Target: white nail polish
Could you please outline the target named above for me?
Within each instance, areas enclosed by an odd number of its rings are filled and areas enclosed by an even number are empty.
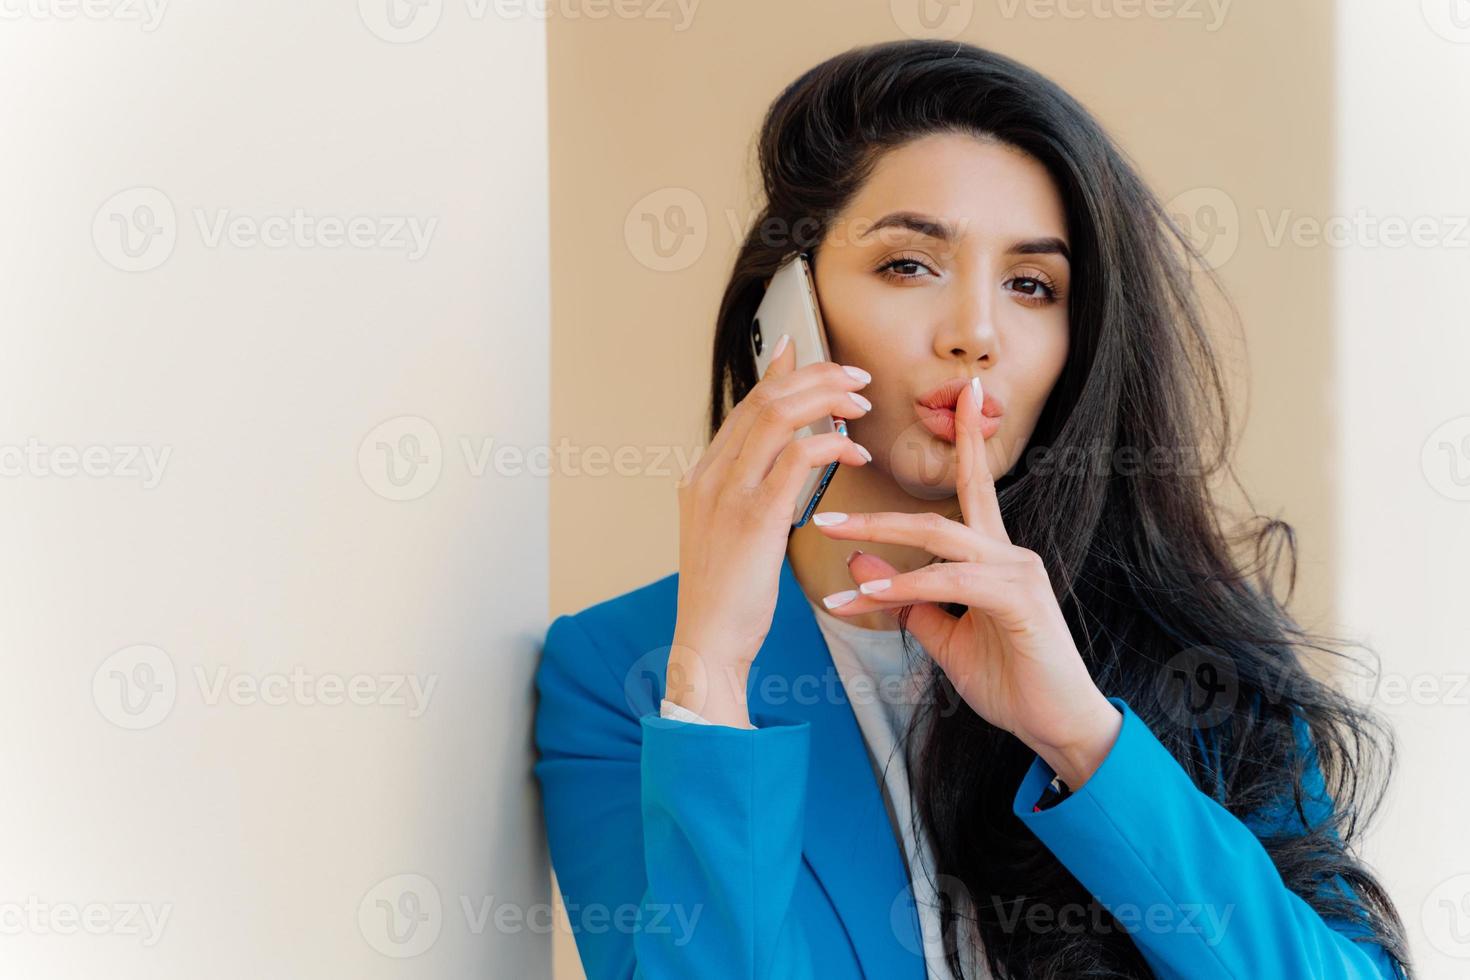
[[[844,366],[843,369],[847,374],[857,380],[866,384],[872,381],[871,375],[863,369],[853,366]]]
[[[838,524],[844,522],[847,518],[848,514],[841,512],[820,512],[813,515],[812,519],[815,524],[819,526],[826,526]]]
[[[860,444],[855,443],[853,444],[859,452],[867,461],[871,462],[872,458],[871,454],[865,447]]]
[[[865,411],[870,411],[872,407],[871,402],[861,395],[855,392],[849,392],[849,395],[856,404]]]
[[[979,376],[972,378],[971,387],[975,402],[977,408],[983,404],[983,392]]]
[[[891,583],[891,579],[884,579],[874,580],[860,584],[859,589],[864,594],[870,594],[882,591],[890,587]]]
[[[778,358],[784,351],[789,341],[789,334],[783,334],[778,340],[772,354],[772,360]]]
[[[846,604],[854,600],[858,596],[858,592],[854,590],[847,590],[842,592],[837,593],[824,597],[822,601],[828,609],[836,608]]]

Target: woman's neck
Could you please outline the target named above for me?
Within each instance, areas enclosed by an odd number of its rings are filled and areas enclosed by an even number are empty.
[[[913,570],[931,562],[934,557],[922,548],[874,541],[830,538],[809,520],[806,525],[795,530],[788,539],[787,554],[794,574],[804,593],[811,601],[820,605],[823,596],[856,587],[846,568],[847,557],[855,548],[884,559],[901,573]],[[890,511],[955,513],[959,510],[956,497],[927,502],[906,493],[886,474],[869,465],[864,467],[839,467],[817,507],[817,512],[830,511],[853,513]],[[846,621],[863,628],[878,630],[893,630],[894,620],[879,610],[864,614],[842,617]]]

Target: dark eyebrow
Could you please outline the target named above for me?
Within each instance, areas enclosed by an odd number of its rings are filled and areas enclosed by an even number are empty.
[[[1046,237],[1042,238],[1023,240],[1016,243],[1008,250],[1010,254],[1030,255],[1051,254],[1058,254],[1070,263],[1070,252],[1065,242],[1055,237]]]
[[[901,227],[946,242],[952,241],[957,235],[951,226],[943,220],[907,211],[898,211],[884,216],[870,226],[867,233],[872,233],[888,227]]]
[[[898,211],[884,216],[872,224],[865,235],[890,227],[900,227],[945,242],[952,242],[959,236],[953,226],[941,219],[907,211]],[[1051,236],[1041,238],[1021,240],[1012,244],[1007,254],[1029,255],[1058,254],[1070,263],[1070,252],[1065,242],[1058,237]]]

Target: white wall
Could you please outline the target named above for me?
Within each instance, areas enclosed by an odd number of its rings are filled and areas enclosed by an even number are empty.
[[[7,977],[467,977],[544,975],[548,968],[547,873],[529,761],[530,675],[548,615],[545,481],[480,465],[486,440],[528,447],[546,442],[548,349],[544,22],[496,18],[474,3],[402,5],[400,28],[386,18],[388,1],[146,5],[137,0],[8,0],[0,9],[0,470],[0,788],[0,973]]]
[[[1395,725],[1401,750],[1390,807],[1372,842],[1370,856],[1383,872],[1406,919],[1421,977],[1463,977],[1470,973],[1470,780],[1464,754],[1470,738],[1470,573],[1465,559],[1470,550],[1470,317],[1470,132],[1463,123],[1470,98],[1470,6],[1460,0],[1425,0],[1408,4],[1339,3],[1337,234],[1326,247],[1336,249],[1339,388],[1340,616],[1381,655],[1385,677],[1375,699]]]

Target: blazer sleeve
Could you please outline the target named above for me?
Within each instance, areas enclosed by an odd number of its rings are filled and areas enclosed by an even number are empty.
[[[620,679],[577,617],[563,614],[549,626],[536,679],[539,696],[535,725],[538,759],[533,769],[540,783],[551,859],[583,966],[589,980],[720,978],[810,980],[814,975],[806,942],[796,920],[793,901],[801,859],[810,738],[810,724],[765,716],[759,729],[692,723],[632,711]]]
[[[1285,885],[1263,845],[1250,827],[1197,787],[1183,768],[1122,698],[1108,698],[1124,715],[1116,742],[1096,772],[1082,786],[1048,809],[1032,810],[1055,773],[1039,757],[1032,762],[1013,800],[1013,812],[1128,931],[1154,972],[1162,978],[1235,978],[1309,980],[1332,978],[1398,978],[1403,975],[1391,957],[1354,922],[1327,921]],[[1321,775],[1315,766],[1308,772],[1322,796]],[[1333,884],[1350,894],[1340,877]]]

